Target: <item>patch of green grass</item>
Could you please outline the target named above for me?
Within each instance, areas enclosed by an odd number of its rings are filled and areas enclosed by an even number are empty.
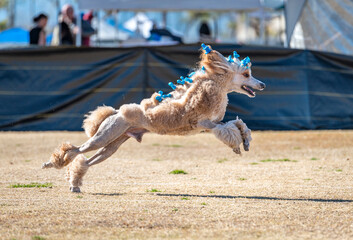
[[[184,147],[182,145],[176,144],[173,144],[169,145],[165,145],[166,147],[170,147],[177,148]]]
[[[31,162],[31,160],[25,160],[25,162]]]
[[[162,160],[158,158],[154,158],[154,159],[151,160],[153,161],[162,161]]]
[[[45,240],[45,238],[40,236],[34,236],[33,235],[32,240]]]
[[[313,179],[310,178],[307,178],[305,179],[302,180],[309,181]]]
[[[160,146],[160,144],[158,143],[153,143],[152,146]]]
[[[204,205],[208,205],[204,202],[202,202],[201,205],[206,206]]]
[[[256,162],[252,162],[252,163],[249,164],[251,165],[256,165],[260,164]]]
[[[146,192],[162,192],[160,190],[152,188],[153,189],[147,189]]]
[[[210,195],[211,194],[215,193],[215,191],[209,191]]]
[[[173,212],[177,212],[178,210],[178,208],[173,208],[172,210]]]
[[[297,147],[299,146],[292,148],[295,150],[300,150],[301,148],[302,147]]]
[[[177,169],[172,171],[168,174],[189,174],[183,170]]]
[[[282,159],[270,159],[260,160],[260,162],[297,162],[297,160],[293,160],[286,158]]]
[[[84,197],[81,195],[77,195],[77,198],[82,199]]]
[[[181,200],[190,200],[190,199],[186,197],[182,197]]]
[[[226,158],[222,158],[224,159],[220,159],[216,162],[221,163],[228,161],[228,159]]]
[[[309,160],[311,160],[316,161],[314,160],[318,160],[320,159],[314,157]]]
[[[239,178],[237,179],[241,181],[248,180],[246,178]]]
[[[51,183],[37,183],[33,182],[35,183],[25,184],[15,184],[8,186],[11,188],[52,188],[53,186],[53,184]]]
[[[334,171],[338,172],[342,172],[344,170],[340,169],[337,169]]]

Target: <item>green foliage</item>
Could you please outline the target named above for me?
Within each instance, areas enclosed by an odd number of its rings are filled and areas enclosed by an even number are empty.
[[[154,188],[150,189],[147,189],[146,192],[162,192],[160,190],[156,189],[152,189]]]
[[[33,235],[32,240],[45,240],[45,238],[40,236],[34,236]]]
[[[183,170],[177,169],[172,171],[168,174],[189,174]]]
[[[309,160],[311,160],[316,161],[314,160],[318,160],[320,159],[314,157]]]
[[[0,8],[4,8],[8,6],[9,0],[0,0]]]
[[[208,205],[204,202],[202,202],[201,205],[206,206],[204,205]]]
[[[82,199],[83,197],[84,196],[78,195],[77,194],[77,198]]]
[[[8,20],[6,19],[2,21],[0,21],[0,31],[6,30],[7,28],[7,26]],[[20,144],[16,144],[16,146],[22,146]]]
[[[256,165],[260,164],[256,162],[252,162],[252,163],[249,164],[251,165]]]
[[[246,178],[239,178],[237,179],[241,181],[248,180]]]
[[[224,159],[220,159],[216,162],[221,163],[228,161],[228,159],[226,158],[222,158]]]
[[[176,144],[173,144],[169,145],[165,145],[166,147],[170,147],[177,148],[184,147],[182,145]]]
[[[287,158],[283,159],[268,159],[262,160],[259,162],[297,162],[297,160],[291,160]]]
[[[35,183],[25,184],[16,184],[10,185],[10,188],[52,188],[53,186],[53,184],[51,183],[37,183],[33,182]]]
[[[190,199],[186,197],[182,197],[184,198],[181,198],[181,200],[188,200]]]
[[[342,169],[337,169],[334,171],[338,172],[342,172]]]
[[[209,191],[210,195],[211,194],[215,193],[215,191]]]

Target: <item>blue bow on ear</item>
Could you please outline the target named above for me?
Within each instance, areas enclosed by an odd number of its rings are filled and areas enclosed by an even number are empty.
[[[209,47],[210,46],[204,45],[206,44],[202,43],[201,46],[205,52],[205,54],[207,54],[212,51]]]
[[[240,65],[244,67],[248,65],[249,62],[250,64],[250,59],[251,58],[247,57],[242,60],[241,61]]]
[[[157,96],[154,98],[160,102],[164,99],[173,96],[170,94],[165,95],[164,96],[163,91],[160,91],[157,93],[161,95],[159,96]]]
[[[241,56],[235,51],[233,51],[233,57],[235,58],[239,58]]]

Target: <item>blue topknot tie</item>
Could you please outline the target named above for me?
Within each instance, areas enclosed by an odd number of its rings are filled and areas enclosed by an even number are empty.
[[[174,91],[176,88],[176,86],[171,82],[169,82],[168,84]]]
[[[241,56],[235,51],[233,51],[233,57],[235,58],[239,58]]]
[[[246,67],[244,66],[248,67],[247,66],[250,62],[250,58],[248,57],[244,58],[241,62],[241,66]]]
[[[232,57],[230,56],[232,55],[229,55],[227,61],[231,63],[235,62],[234,61]]]
[[[205,69],[206,70],[204,66],[203,65],[201,69],[202,73],[205,73]]]
[[[209,47],[210,46],[204,45],[206,44],[202,43],[201,46],[205,52],[205,54],[207,54],[212,51]]]
[[[171,97],[173,95],[169,94],[164,95],[163,92],[164,91],[160,91],[157,93],[161,95],[155,97],[155,99],[159,101],[160,103],[163,99]]]
[[[185,81],[183,77],[181,75],[180,79],[182,80],[177,80],[177,83],[183,85],[185,84]]]

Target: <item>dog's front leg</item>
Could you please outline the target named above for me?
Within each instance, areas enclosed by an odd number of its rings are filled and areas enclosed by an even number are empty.
[[[249,144],[251,140],[251,132],[243,121],[239,119],[231,121],[225,123],[217,124],[209,120],[206,120],[199,122],[199,128],[206,130],[210,130],[217,138],[227,145],[232,148],[235,153],[241,154],[240,146],[242,142],[244,147],[245,152],[249,150]]]

